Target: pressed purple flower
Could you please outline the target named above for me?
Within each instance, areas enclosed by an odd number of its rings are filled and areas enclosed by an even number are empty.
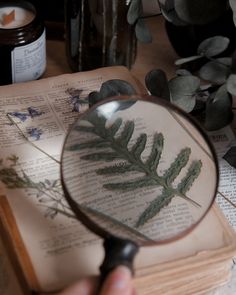
[[[72,111],[75,112],[79,112],[80,110],[81,105],[84,104],[85,104],[89,103],[83,100],[82,101],[80,96],[83,91],[84,90],[73,88],[68,88],[66,91],[66,93],[70,95],[70,99],[69,103],[72,104],[73,108]]]
[[[40,111],[39,111],[35,109],[32,107],[28,107],[27,110],[29,112],[25,113],[27,112],[19,112],[17,111],[13,112],[9,112],[8,114],[17,118],[21,121],[24,122],[29,118],[33,118],[41,115],[45,113]]]
[[[15,117],[19,119],[20,121],[25,122],[29,116],[29,114],[21,112],[17,112],[17,111],[15,112],[9,112],[8,114]]]
[[[41,130],[37,128],[29,127],[31,128],[27,128],[27,132],[30,138],[31,137],[35,139],[35,140],[39,140],[41,135],[43,134],[42,130]]]
[[[32,118],[39,116],[40,116],[45,113],[40,111],[39,111],[35,109],[32,107],[28,107],[27,109],[29,113],[29,116]]]

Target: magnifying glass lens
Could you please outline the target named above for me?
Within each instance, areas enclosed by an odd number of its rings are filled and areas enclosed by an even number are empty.
[[[91,229],[102,235],[109,234],[134,241],[139,244],[164,243],[178,238],[189,232],[204,217],[214,200],[218,179],[218,175],[215,154],[207,138],[200,128],[184,113],[178,109],[159,101],[126,98],[126,99],[119,98],[94,107],[80,117],[72,127],[66,139],[62,155],[62,172],[63,184],[69,202],[79,218]]]

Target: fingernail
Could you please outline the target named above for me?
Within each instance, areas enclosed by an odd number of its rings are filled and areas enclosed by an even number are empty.
[[[91,285],[89,281],[85,279],[83,280],[81,280],[77,283],[76,283],[65,290],[61,295],[69,295],[74,294],[87,295],[91,294]]]
[[[129,269],[127,267],[123,266],[120,266],[116,268],[111,275],[110,280],[111,278],[110,284],[109,284],[111,289],[112,288],[118,290],[126,289],[127,286],[130,282],[131,277],[131,273]]]
[[[80,288],[81,289],[77,290],[78,294],[85,295],[89,295],[90,293],[90,288],[91,290],[90,286],[87,281],[82,281],[84,282],[81,282]]]

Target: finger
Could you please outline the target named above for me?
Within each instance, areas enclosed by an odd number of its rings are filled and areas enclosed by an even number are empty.
[[[85,278],[87,279],[82,279],[64,290],[64,291],[57,295],[90,295],[94,294],[96,288],[97,282],[98,281],[94,278]]]
[[[108,276],[102,287],[100,295],[133,295],[132,276],[130,271],[127,267],[123,266],[119,266],[111,273]]]

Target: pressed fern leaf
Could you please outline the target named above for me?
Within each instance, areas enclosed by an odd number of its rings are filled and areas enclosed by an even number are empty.
[[[122,120],[123,119],[120,118],[116,119],[116,120],[108,129],[108,133],[109,131],[110,136],[115,136],[115,135],[120,128],[122,124]]]
[[[151,152],[145,164],[149,166],[151,171],[156,171],[157,168],[160,160],[163,148],[164,140],[164,138],[162,134],[160,132],[159,134],[155,134],[154,137],[152,148]]]
[[[142,153],[145,149],[146,144],[147,140],[147,135],[145,134],[141,134],[137,139],[135,144],[133,146],[131,150],[131,152],[137,160],[138,159],[140,158]]]
[[[182,169],[182,168],[186,166],[189,160],[190,152],[191,154],[191,150],[190,148],[186,148],[182,150],[181,150],[174,161],[171,165],[165,172],[163,176],[168,187],[171,184],[178,175]]]
[[[149,220],[159,213],[161,209],[167,206],[175,196],[181,197],[192,204],[200,207],[200,205],[185,195],[201,172],[202,164],[200,160],[192,162],[186,174],[174,189],[173,182],[182,170],[188,164],[191,152],[191,149],[187,147],[182,149],[166,171],[160,176],[157,170],[161,157],[164,145],[164,137],[162,133],[158,133],[154,134],[150,153],[143,161],[142,155],[146,148],[147,140],[147,134],[141,133],[136,139],[131,142],[131,139],[134,133],[135,125],[133,121],[127,121],[125,124],[122,119],[118,118],[111,126],[106,127],[106,121],[105,117],[98,113],[94,113],[88,117],[89,126],[77,126],[76,130],[96,135],[97,139],[84,142],[69,148],[73,150],[80,149],[97,149],[97,151],[89,153],[81,157],[82,160],[112,162],[115,160],[122,160],[122,162],[113,164],[96,170],[96,173],[100,175],[121,174],[128,174],[133,171],[138,172],[142,172],[143,176],[137,176],[135,179],[121,182],[107,183],[103,185],[104,188],[110,190],[128,191],[146,187],[158,186],[163,188],[161,195],[156,197],[148,206],[140,216],[136,224],[137,227],[143,225]],[[100,151],[101,148],[106,148]]]
[[[171,201],[175,194],[172,190],[167,189],[163,189],[162,194],[153,200],[145,210],[140,216],[135,226],[135,227],[139,227],[143,225],[149,220],[159,213],[161,209],[167,206]]]
[[[114,183],[104,184],[104,188],[111,190],[123,190],[121,191],[128,190],[133,190],[139,188],[150,186],[157,186],[157,185],[156,181],[147,177],[143,177],[145,178],[139,178],[133,181],[128,181],[119,183],[119,182]]]
[[[127,147],[128,144],[133,134],[134,130],[134,122],[130,121],[128,121],[125,125],[121,134],[116,140],[116,142],[120,144],[121,146],[126,147]]]
[[[81,159],[85,160],[96,161],[114,161],[114,160],[122,158],[122,156],[115,152],[101,152],[97,153],[94,153],[87,155],[81,157]]]
[[[185,194],[191,187],[196,178],[198,177],[201,171],[202,163],[200,160],[193,162],[188,170],[186,175],[181,181],[178,185],[178,190],[183,194]]]
[[[110,147],[110,143],[105,141],[101,139],[96,139],[98,140],[92,140],[85,143],[71,145],[68,149],[68,150],[73,151],[85,149],[94,148],[95,145],[97,149],[98,148],[108,148]]]
[[[139,167],[137,165],[133,165],[128,163],[122,163],[119,165],[109,166],[102,168],[96,170],[96,173],[100,175],[119,174],[128,173],[126,172],[136,171],[143,172],[143,170]]]

